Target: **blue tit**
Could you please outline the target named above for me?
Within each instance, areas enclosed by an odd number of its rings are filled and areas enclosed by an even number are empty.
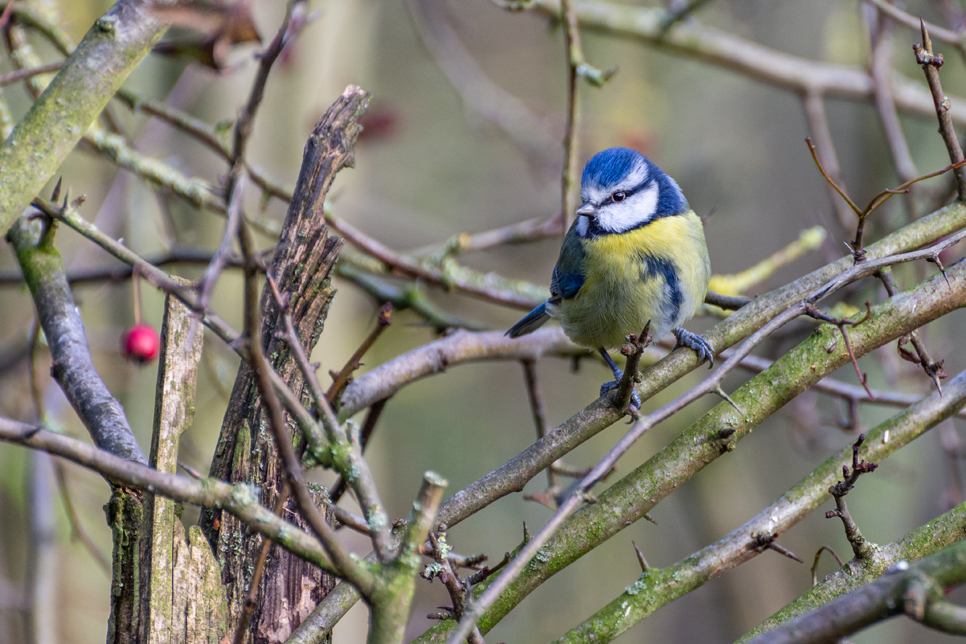
[[[689,206],[677,183],[639,152],[625,148],[610,148],[595,155],[584,168],[581,184],[582,204],[563,242],[551,280],[549,299],[526,315],[506,332],[511,339],[534,331],[551,317],[557,319],[568,337],[577,344],[598,349],[617,379],[602,386],[601,396],[616,386],[623,374],[605,350],[621,345],[629,333],[640,334],[649,320],[652,337],[658,339],[673,330],[678,345],[694,349],[700,361],[708,360],[713,367],[713,349],[707,340],[679,326],[691,318],[705,298],[711,273],[709,257],[701,221]],[[641,406],[635,393],[636,407]]]

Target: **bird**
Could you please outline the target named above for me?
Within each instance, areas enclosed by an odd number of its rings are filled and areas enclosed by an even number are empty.
[[[680,326],[692,317],[704,300],[711,274],[710,260],[701,221],[691,208],[677,183],[644,155],[629,148],[615,147],[598,152],[587,162],[581,177],[581,204],[565,237],[551,277],[550,297],[513,325],[505,334],[513,339],[534,331],[552,317],[559,322],[567,336],[576,344],[598,350],[616,379],[601,386],[601,397],[619,384],[624,374],[606,350],[623,344],[627,335],[641,333],[647,323],[653,338],[659,339],[672,330],[678,345],[694,350],[700,362],[707,360],[713,368],[714,349],[706,339]],[[630,403],[640,410],[640,397],[634,392]]]

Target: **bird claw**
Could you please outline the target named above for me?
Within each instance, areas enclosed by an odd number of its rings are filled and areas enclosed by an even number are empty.
[[[709,361],[709,368],[713,368],[714,364],[714,357],[715,353],[713,348],[707,340],[701,336],[688,331],[682,328],[676,328],[672,330],[677,340],[677,344],[675,348],[682,347],[686,347],[692,349],[697,355],[699,364],[705,360]]]
[[[606,382],[600,387],[600,397],[604,397],[617,390],[619,385],[620,379],[617,380]],[[635,390],[632,390],[629,402],[629,406],[636,410],[640,410],[642,403],[640,396]]]

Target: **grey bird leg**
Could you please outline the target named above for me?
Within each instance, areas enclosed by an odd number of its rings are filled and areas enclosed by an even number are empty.
[[[616,364],[605,349],[602,347],[597,349],[613,373],[615,380],[606,382],[601,386],[599,395],[602,397],[618,387],[620,381],[623,377],[624,373]],[[632,391],[631,395],[630,404],[638,410],[641,408],[641,400],[639,395],[636,391]]]
[[[675,348],[682,347],[688,347],[696,352],[699,364],[705,360],[709,361],[709,368],[713,368],[714,364],[714,357],[715,353],[713,348],[709,342],[701,336],[688,331],[682,328],[674,328],[672,332],[678,341]]]

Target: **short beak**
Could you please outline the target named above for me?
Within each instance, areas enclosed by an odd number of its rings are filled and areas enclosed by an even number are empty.
[[[586,201],[576,210],[576,214],[580,216],[585,216],[592,217],[596,212],[596,207],[590,201]]]

